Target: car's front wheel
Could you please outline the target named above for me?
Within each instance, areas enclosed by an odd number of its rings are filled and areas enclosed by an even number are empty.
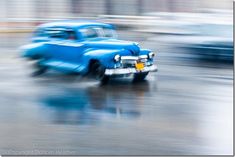
[[[108,83],[109,79],[109,76],[105,75],[105,67],[101,64],[98,62],[96,62],[92,64],[91,69],[91,73],[94,78],[98,80],[103,84],[104,84]]]
[[[134,74],[134,78],[133,81],[135,82],[139,82],[145,80],[145,79],[148,74],[148,72],[144,72],[142,73],[138,73]]]

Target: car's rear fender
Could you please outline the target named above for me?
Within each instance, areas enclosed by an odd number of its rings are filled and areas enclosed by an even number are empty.
[[[27,58],[33,59],[37,59],[43,57],[45,57],[46,49],[46,44],[41,42],[39,43],[33,43],[25,45],[20,48],[22,52],[21,56]]]

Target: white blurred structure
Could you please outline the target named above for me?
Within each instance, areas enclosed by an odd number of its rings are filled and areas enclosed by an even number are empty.
[[[22,31],[30,31],[37,25],[41,23],[54,20],[75,18],[78,19],[100,19],[103,21],[121,26],[132,26],[130,27],[137,26],[141,27],[144,25],[148,25],[154,22],[155,24],[158,17],[154,15],[161,13],[159,12],[172,13],[192,13],[190,14],[215,11],[218,12],[229,12],[232,17],[232,12],[233,0],[0,0],[0,31],[7,32],[10,30],[15,32]]]
[[[95,16],[103,14],[110,15],[108,14],[119,15],[140,15],[144,13],[151,12],[197,12],[203,9],[223,9],[232,10],[233,4],[233,0],[0,0],[0,19],[7,18],[50,18],[86,16]]]

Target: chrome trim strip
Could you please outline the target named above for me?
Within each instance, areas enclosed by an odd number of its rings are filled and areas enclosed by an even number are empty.
[[[105,71],[105,75],[115,75],[130,74],[135,73],[146,72],[150,72],[150,71],[152,72],[157,71],[157,67],[155,65],[151,65],[153,66],[144,67],[144,69],[140,71],[139,71],[134,68],[124,68],[110,69],[106,69]]]
[[[121,60],[137,60],[139,58],[136,56],[121,56]]]
[[[121,56],[121,60],[134,60],[143,59],[147,59],[148,57],[148,55],[142,55],[138,56]]]
[[[142,59],[147,59],[148,57],[148,55],[140,55],[139,58]]]

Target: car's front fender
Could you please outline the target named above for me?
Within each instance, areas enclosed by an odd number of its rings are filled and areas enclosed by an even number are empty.
[[[118,54],[121,55],[130,55],[129,52],[123,49],[119,50],[120,49],[92,49],[94,50],[89,50],[85,53],[83,57],[87,59],[87,64],[89,64],[91,60],[97,60],[104,66],[106,67],[104,68],[113,68],[115,63],[114,60],[114,56]]]

